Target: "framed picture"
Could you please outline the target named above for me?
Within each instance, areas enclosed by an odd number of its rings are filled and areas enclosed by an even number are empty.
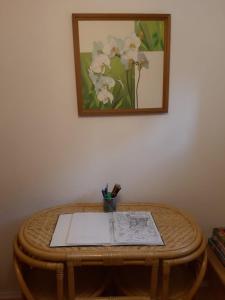
[[[168,111],[169,75],[170,43],[170,14],[72,14],[73,25],[74,47],[76,80],[77,92],[78,112],[80,116],[93,115],[109,115],[155,113],[164,113]]]

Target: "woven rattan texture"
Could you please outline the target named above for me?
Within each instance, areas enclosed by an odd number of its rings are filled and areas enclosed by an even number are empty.
[[[79,260],[86,259],[87,261],[96,260],[100,257],[105,259],[105,264],[110,264],[110,260],[118,258],[118,264],[121,264],[123,259],[131,260],[146,259],[154,257],[161,258],[169,258],[187,255],[196,249],[200,245],[202,237],[201,232],[198,226],[190,217],[176,209],[165,205],[159,204],[129,203],[118,205],[118,211],[127,211],[134,210],[151,212],[165,244],[165,246],[111,246],[89,247],[66,247],[50,248],[49,246],[57,221],[59,215],[67,213],[91,211],[102,211],[102,204],[83,204],[73,203],[48,209],[35,214],[25,221],[19,232],[19,240],[25,251],[32,255],[43,259],[57,261],[65,261],[71,259],[77,259],[79,265]]]

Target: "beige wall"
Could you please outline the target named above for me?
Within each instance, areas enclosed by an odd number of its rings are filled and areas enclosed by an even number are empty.
[[[225,41],[224,37],[225,19],[225,0],[166,0],[124,0],[19,0],[1,0],[0,5],[0,159],[0,233],[1,239],[0,248],[0,297],[9,295],[17,291],[11,263],[11,244],[19,225],[25,217],[38,210],[54,205],[71,201],[101,201],[100,189],[107,182],[111,184],[118,182],[122,185],[121,201],[159,201],[170,203],[191,213],[208,235],[213,226],[224,225],[225,199],[225,82]],[[169,113],[161,115],[79,118],[77,114],[71,20],[72,12],[117,12],[172,13],[170,92]]]

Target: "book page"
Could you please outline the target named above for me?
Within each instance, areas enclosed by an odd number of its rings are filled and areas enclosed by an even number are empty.
[[[74,213],[71,222],[69,231],[66,242],[68,246],[71,245],[99,245],[110,244],[112,240],[111,223],[112,215],[113,214],[109,213],[84,212],[86,213]]]
[[[146,212],[134,211],[128,212],[117,212],[113,213],[113,220],[114,242],[115,244],[134,245],[164,245],[163,241],[152,217],[151,213]]]
[[[66,241],[67,235],[69,230],[72,217],[72,214],[63,214],[59,216],[52,238],[50,245],[50,247],[56,247],[65,246],[67,245]]]

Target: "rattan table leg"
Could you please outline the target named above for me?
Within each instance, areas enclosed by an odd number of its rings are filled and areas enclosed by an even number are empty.
[[[151,279],[150,290],[151,299],[153,300],[156,299],[157,290],[158,286],[158,277],[159,263],[158,259],[154,261],[152,265]]]
[[[22,295],[23,299],[30,300],[35,300],[28,287],[25,281],[18,262],[17,258],[14,255],[14,266],[18,282],[20,287],[22,291]]]
[[[170,271],[170,265],[166,263],[165,262],[163,267],[162,282],[162,296],[161,300],[168,300],[169,287]]]
[[[185,256],[178,258],[166,260],[163,261],[163,272],[162,277],[163,275],[162,292],[162,296],[161,300],[168,300],[169,296],[170,275],[171,267],[176,266],[193,262],[197,263],[198,261],[198,266],[197,271],[195,277],[196,277],[194,282],[187,292],[185,294],[184,299],[187,300],[192,300],[196,293],[202,281],[206,271],[207,263],[206,241],[204,237],[202,241],[202,242],[199,248],[198,248],[192,253],[186,256]]]
[[[56,273],[56,277],[57,289],[57,300],[63,300],[64,291],[63,287],[64,283],[63,284],[64,276],[64,272],[63,268],[59,268]]]
[[[68,283],[68,292],[69,300],[74,300],[75,298],[75,290],[74,273],[74,267],[72,262],[68,261],[67,264]]]
[[[187,300],[192,300],[200,286],[201,283],[205,275],[207,267],[207,252],[205,249],[202,260],[200,263],[197,277],[194,283],[187,296]]]

